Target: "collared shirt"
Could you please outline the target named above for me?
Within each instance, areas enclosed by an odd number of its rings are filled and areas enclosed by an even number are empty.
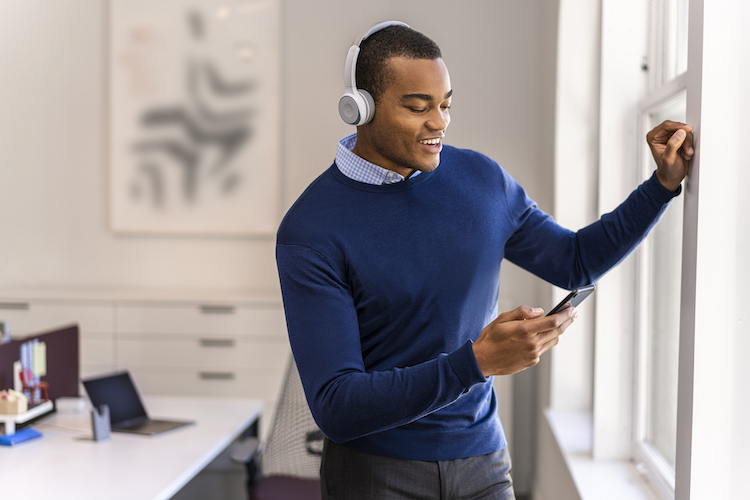
[[[375,185],[392,184],[404,181],[405,177],[393,171],[378,166],[356,155],[352,151],[356,143],[357,134],[355,133],[340,140],[337,147],[336,160],[336,164],[338,168],[343,174],[352,179],[363,183]],[[410,178],[420,175],[420,171],[415,170]]]

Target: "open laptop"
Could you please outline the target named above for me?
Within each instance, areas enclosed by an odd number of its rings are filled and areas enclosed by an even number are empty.
[[[193,421],[166,420],[149,418],[138,392],[130,376],[129,372],[123,371],[111,375],[83,380],[84,387],[93,406],[99,408],[103,403],[109,406],[111,429],[113,431],[152,435],[194,423]]]

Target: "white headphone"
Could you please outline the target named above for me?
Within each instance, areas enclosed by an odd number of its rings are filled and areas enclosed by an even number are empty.
[[[347,55],[344,72],[344,80],[345,92],[339,102],[338,107],[340,115],[346,123],[357,126],[366,124],[374,117],[375,107],[374,101],[370,93],[365,90],[358,90],[356,86],[356,65],[361,43],[372,34],[387,27],[397,25],[409,28],[407,24],[397,21],[386,21],[378,24],[371,28],[359,41],[354,43],[350,48]]]

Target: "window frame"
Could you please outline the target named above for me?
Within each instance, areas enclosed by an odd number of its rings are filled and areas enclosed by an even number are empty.
[[[634,357],[635,385],[633,402],[632,437],[631,456],[640,470],[662,499],[671,500],[675,498],[676,469],[672,467],[655,446],[646,440],[648,418],[649,372],[650,333],[646,315],[649,309],[648,273],[651,265],[648,252],[651,242],[647,240],[636,253],[636,292],[637,296]],[[679,98],[685,98],[687,108],[688,91],[687,84],[687,68],[681,73],[677,74],[682,63],[679,59],[688,48],[678,46],[679,30],[687,30],[689,26],[680,26],[679,22],[684,16],[681,0],[648,0],[648,16],[647,53],[644,59],[647,63],[647,84],[639,101],[637,113],[641,137],[650,129],[650,114]],[[639,164],[644,171],[651,161],[648,147],[641,142]],[[684,203],[683,196],[672,203]],[[683,232],[689,222],[683,218]],[[681,282],[680,289],[685,285]]]
[[[744,118],[750,110],[746,89],[750,79],[750,38],[745,27],[750,18],[750,4],[742,0],[689,0],[687,68],[683,81],[687,97],[687,123],[693,126],[695,153],[682,195],[684,201],[677,420],[677,440],[674,499],[737,498],[746,488],[744,473],[750,462],[745,450],[750,446],[750,429],[745,424],[750,410],[743,391],[750,383],[746,359],[750,344],[744,324],[750,299],[750,266],[737,249],[750,250],[749,202],[744,191],[750,176],[744,166]],[[630,257],[600,280],[596,298],[596,323],[595,334],[592,454],[581,448],[584,439],[571,445],[567,427],[559,432],[565,416],[551,404],[539,426],[538,471],[535,498],[603,498],[615,487],[622,498],[652,498],[653,491],[625,492],[627,487],[640,482],[643,476],[624,473],[632,464],[633,345],[635,267]],[[590,98],[599,102],[598,149],[599,214],[609,211],[631,191],[637,170],[629,160],[643,142],[636,118],[639,98],[633,96],[635,87],[647,79],[633,80],[633,56],[639,68],[644,62],[642,51],[633,51],[639,28],[630,24],[640,2],[628,6],[618,1],[585,5],[594,11],[601,7],[601,93]],[[569,361],[555,348],[552,353],[552,368],[540,390],[551,391],[550,402],[556,401],[555,366]],[[559,75],[582,70],[579,66],[569,69],[563,60],[558,60],[558,114],[561,100],[571,97],[559,89],[570,82]],[[560,15],[560,37],[565,43],[569,31],[588,28]],[[557,116],[556,141],[563,144],[567,133],[563,116]],[[617,479],[605,471],[616,463],[621,469]],[[652,101],[671,90],[655,87]],[[574,483],[576,492],[562,493],[566,481]],[[556,175],[563,175],[565,166],[555,161]],[[604,482],[605,492],[597,495],[591,491]],[[549,479],[549,472],[557,466],[560,472]],[[563,44],[557,48],[562,53],[571,48]],[[573,7],[561,3],[561,13]]]
[[[646,440],[648,415],[649,377],[649,351],[651,347],[649,335],[648,316],[650,309],[650,300],[648,287],[652,264],[650,260],[651,238],[647,238],[636,252],[636,291],[637,295],[634,361],[635,369],[635,387],[633,405],[632,458],[660,496],[666,500],[674,499],[675,481],[675,470],[654,446]],[[650,115],[660,109],[679,99],[687,100],[686,83],[686,75],[683,73],[667,84],[644,96],[638,110],[642,137],[654,124],[650,123]],[[645,176],[649,164],[653,165],[649,149],[645,143],[641,147],[641,158],[642,171]],[[684,197],[677,197],[672,203],[684,203]]]

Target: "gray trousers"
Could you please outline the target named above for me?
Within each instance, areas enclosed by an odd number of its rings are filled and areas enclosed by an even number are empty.
[[[321,468],[322,500],[516,500],[510,475],[511,463],[507,448],[498,452],[482,456],[434,462],[405,460],[368,454],[363,452],[355,451],[326,439]]]

